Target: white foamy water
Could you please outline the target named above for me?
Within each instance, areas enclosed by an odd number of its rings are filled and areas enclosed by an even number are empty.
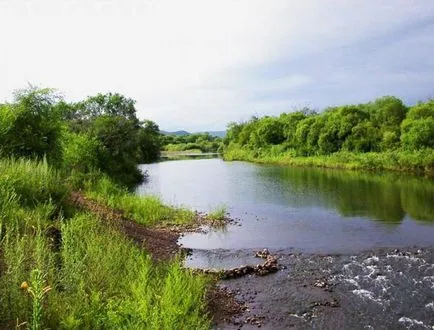
[[[408,324],[410,326],[419,325],[417,326],[422,326],[428,329],[431,327],[427,326],[421,321],[414,319],[413,319],[406,317],[401,317],[398,321],[398,322]]]
[[[363,299],[368,299],[381,305],[385,304],[384,303],[384,301],[382,299],[378,298],[375,297],[374,293],[368,290],[362,289],[357,289],[352,291],[352,293],[356,295],[361,297]]]

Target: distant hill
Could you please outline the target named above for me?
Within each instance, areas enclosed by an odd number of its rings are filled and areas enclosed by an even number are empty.
[[[170,135],[183,136],[192,134],[194,133],[190,133],[184,130],[175,131],[171,132],[162,130],[160,130],[160,133],[166,135]],[[204,133],[208,133],[212,136],[220,137],[224,137],[226,133],[226,131],[206,131],[202,132],[196,132],[193,134]]]
[[[160,133],[166,135],[171,135],[182,136],[189,135],[190,133],[186,131],[182,130],[171,132],[166,131],[162,130],[160,130]]]

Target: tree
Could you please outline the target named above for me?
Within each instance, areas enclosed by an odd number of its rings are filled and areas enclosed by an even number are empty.
[[[101,115],[94,119],[91,126],[89,134],[99,142],[100,147],[98,151],[99,168],[110,176],[116,181],[128,186],[131,186],[141,181],[144,177],[137,168],[139,144],[138,134],[138,129],[135,123],[124,117],[109,115]]]
[[[408,113],[406,118],[401,125],[401,141],[404,148],[409,149],[434,148],[434,100],[431,100],[425,103],[421,103],[411,108]]]
[[[145,163],[153,161],[157,159],[160,155],[160,148],[161,150],[159,127],[154,122],[149,120],[146,120],[140,123],[140,128],[138,132],[139,157],[139,161]]]
[[[135,105],[136,101],[117,93],[112,93],[102,94],[100,93],[96,95],[88,97],[83,101],[76,104],[76,109],[75,118],[86,119],[94,118],[105,115],[123,117],[137,124],[139,122],[136,116],[136,112]]]
[[[0,147],[5,155],[14,155],[18,157],[42,158],[46,156],[49,163],[56,166],[60,165],[62,154],[61,140],[62,130],[61,119],[59,114],[56,110],[55,105],[62,98],[52,89],[40,89],[30,85],[28,88],[15,92],[15,103],[3,105],[0,109],[0,119],[1,125],[0,134],[1,138],[0,143]]]
[[[279,119],[283,126],[283,132],[286,143],[289,147],[294,148],[297,146],[296,141],[296,132],[298,123],[307,117],[305,112],[301,111],[296,111],[298,112],[289,113],[285,113],[280,115]]]

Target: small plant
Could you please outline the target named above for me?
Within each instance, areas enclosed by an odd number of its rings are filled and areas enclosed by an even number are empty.
[[[51,286],[44,286],[44,276],[39,269],[34,269],[30,274],[32,288],[25,280],[21,285],[20,288],[26,291],[31,295],[33,303],[32,306],[32,312],[31,325],[30,329],[34,330],[38,330],[42,329],[43,311],[43,300],[47,293],[51,290]]]
[[[225,206],[219,206],[208,214],[208,218],[212,220],[223,220],[226,218],[227,210]]]

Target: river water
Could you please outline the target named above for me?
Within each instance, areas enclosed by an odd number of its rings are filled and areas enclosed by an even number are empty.
[[[151,194],[159,196],[167,203],[177,206],[182,206],[201,211],[211,211],[224,205],[232,217],[239,219],[241,226],[230,226],[223,231],[216,230],[205,234],[188,234],[181,239],[181,243],[187,248],[208,250],[217,249],[250,249],[266,247],[273,249],[293,249],[310,253],[351,253],[377,247],[399,247],[416,245],[422,247],[434,246],[434,180],[390,173],[379,174],[312,168],[303,168],[253,164],[244,162],[226,162],[216,158],[159,162],[140,166],[149,173],[148,181],[136,189],[138,194]]]
[[[310,329],[314,328],[341,329],[434,329],[434,180],[392,173],[373,173],[260,165],[243,162],[224,162],[219,159],[197,159],[164,162],[140,166],[149,173],[148,182],[138,187],[137,194],[151,194],[159,196],[167,203],[207,212],[225,205],[232,218],[238,218],[240,225],[230,225],[224,231],[212,230],[206,234],[192,233],[181,238],[180,243],[193,251],[184,263],[189,267],[224,268],[262,262],[255,258],[253,250],[266,247],[276,256],[282,269],[277,273],[267,277],[249,276],[224,282],[225,287],[237,293],[236,298],[248,304],[248,311],[232,324],[220,324],[221,329],[256,328],[246,323],[249,317],[261,316],[263,329]],[[322,289],[315,286],[318,280],[328,283],[332,289]],[[340,308],[330,307],[330,303],[338,304]]]

